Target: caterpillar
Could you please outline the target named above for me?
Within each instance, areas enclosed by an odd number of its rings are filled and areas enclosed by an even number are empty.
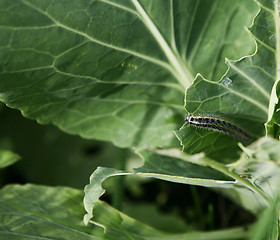
[[[205,115],[191,115],[189,114],[185,116],[185,122],[186,122],[191,126],[193,126],[199,128],[203,128],[214,131],[224,133],[233,137],[239,140],[248,141],[251,139],[251,135],[241,128],[233,123],[221,118],[217,116]]]

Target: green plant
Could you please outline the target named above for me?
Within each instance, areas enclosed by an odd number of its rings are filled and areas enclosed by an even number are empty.
[[[115,1],[111,0],[87,1],[51,0],[0,0],[0,100],[9,107],[20,110],[22,115],[35,120],[41,124],[53,124],[66,133],[79,135],[83,138],[108,141],[121,148],[129,148],[138,154],[144,162],[143,166],[130,170],[123,168],[134,160],[126,150],[117,150],[106,144],[101,146],[113,152],[110,156],[119,162],[115,165],[110,163],[108,168],[98,167],[95,171],[88,165],[84,165],[84,176],[93,171],[83,197],[83,191],[72,188],[35,185],[8,185],[2,188],[0,198],[1,237],[7,239],[55,238],[70,239],[272,239],[278,238],[280,156],[279,129],[279,113],[280,25],[278,1],[262,0],[255,2],[251,0],[201,0],[152,1],[148,0]],[[104,192],[101,185],[108,177],[131,175],[184,184],[222,189],[224,195],[260,219],[247,228],[239,227],[208,232],[191,228],[184,233],[167,233],[151,227],[118,211],[99,199]],[[215,132],[195,128],[183,123],[186,112],[190,114],[212,114],[230,120],[250,133],[253,138],[248,142],[240,143],[230,136]],[[14,149],[5,141],[1,146],[0,167],[16,161],[20,158],[8,150]],[[62,139],[68,141],[69,145],[60,143],[57,148],[64,152],[75,153],[74,146],[87,144],[85,140],[71,140],[63,135]],[[114,185],[115,195],[114,206],[120,207],[123,195],[122,178]],[[62,160],[61,164],[47,160],[54,164],[45,171],[48,176],[54,171],[66,172],[69,163]],[[72,187],[76,179],[66,173],[61,173],[62,181],[72,181]],[[46,136],[62,136],[57,131],[50,127]],[[83,201],[86,212],[83,225]],[[2,113],[9,111],[2,107]],[[59,159],[66,156],[60,153]],[[53,181],[56,186],[60,181]]]

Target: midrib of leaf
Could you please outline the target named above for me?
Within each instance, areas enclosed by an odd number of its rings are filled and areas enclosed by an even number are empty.
[[[143,22],[149,30],[156,40],[163,51],[167,57],[171,66],[178,74],[175,75],[179,83],[185,88],[187,88],[192,83],[193,79],[193,77],[189,70],[185,67],[181,59],[178,54],[176,54],[177,51],[170,48],[170,47],[167,43],[162,35],[155,25],[152,20],[145,11],[137,0],[132,0],[133,3],[135,7],[139,14],[139,15]]]
[[[137,12],[129,8],[117,3],[112,2],[108,0],[99,0],[99,1],[113,6],[124,10],[131,13],[135,15],[138,15]]]
[[[243,185],[249,189],[256,193],[263,198],[263,199],[267,204],[269,201],[269,197],[257,186],[256,186],[246,179],[243,178],[238,174],[231,170],[225,165],[209,158],[205,157],[203,154],[197,155],[197,159],[193,158],[191,159],[195,161],[190,161],[190,159],[184,152],[180,151],[177,149],[168,149],[166,150],[154,150],[159,154],[165,156],[171,157],[175,157],[184,161],[191,162],[191,163],[203,166],[208,166],[230,177],[235,180],[234,184],[239,184]]]

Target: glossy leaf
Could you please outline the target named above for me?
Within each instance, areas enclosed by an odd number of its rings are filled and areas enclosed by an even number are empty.
[[[1,0],[0,36],[0,99],[9,106],[21,110],[24,116],[34,119],[43,124],[51,123],[69,133],[78,134],[85,138],[98,139],[110,141],[119,146],[174,146],[178,143],[172,132],[182,124],[185,111],[183,107],[184,89],[192,83],[194,75],[199,72],[208,77],[219,78],[225,70],[224,56],[236,59],[253,51],[254,43],[243,30],[243,26],[250,24],[257,8],[252,0],[242,0],[232,1],[228,0],[202,1],[191,0],[165,1],[90,1],[82,1]]]
[[[186,97],[186,110],[192,114],[207,114],[219,116],[233,122],[249,132],[252,136],[251,142],[261,136],[265,135],[265,131],[264,124],[272,117],[274,110],[274,105],[277,101],[275,90],[279,78],[277,70],[278,68],[280,52],[278,45],[280,45],[279,34],[278,30],[279,26],[278,0],[271,5],[272,1],[265,0],[259,2],[261,10],[254,20],[252,27],[250,27],[250,34],[257,44],[256,53],[251,56],[246,57],[236,61],[226,60],[229,68],[226,74],[217,82],[212,79],[209,80],[199,74],[191,87],[187,90]],[[223,134],[189,128],[188,126],[184,126],[176,133],[186,152],[194,153],[202,151],[205,151],[207,155],[217,159],[227,158],[236,159],[236,155],[237,149],[236,145],[237,141]],[[213,143],[212,148],[205,148]],[[243,144],[249,144],[250,142],[246,142]],[[189,139],[190,135],[191,141]]]
[[[100,239],[113,240],[117,239],[124,240],[133,239],[137,240],[146,239],[156,240],[163,239],[169,240],[174,239],[196,239],[200,238],[212,240],[223,239],[246,239],[249,235],[249,231],[244,230],[242,227],[219,231],[205,232],[196,232],[181,234],[172,234],[159,231],[133,219],[109,206],[108,204],[98,201],[95,206],[95,221],[87,227],[83,225],[81,218],[83,211],[81,203],[82,191],[61,187],[49,187],[32,185],[28,184],[23,186],[17,185],[11,185],[6,187],[0,191],[0,238],[10,240],[19,239],[23,240],[38,239],[84,239],[94,240]]]
[[[157,153],[149,150],[140,150],[138,153],[145,162],[143,166],[132,171],[125,171],[108,168],[97,168],[90,177],[90,183],[85,188],[85,194],[84,203],[87,213],[84,218],[84,222],[87,224],[93,216],[93,211],[94,207],[101,195],[103,195],[105,191],[102,187],[103,182],[110,177],[125,175],[131,175],[133,174],[142,177],[147,177],[159,179],[172,182],[202,186],[211,187],[232,188],[235,182],[231,177],[227,176],[223,173],[212,169],[207,166],[201,166],[194,164],[201,160],[204,156],[189,156],[184,153],[182,157],[179,151],[175,149],[170,151]]]

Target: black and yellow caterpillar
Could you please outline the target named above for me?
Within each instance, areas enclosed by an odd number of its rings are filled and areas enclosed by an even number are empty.
[[[245,141],[249,141],[251,139],[251,135],[247,132],[235,124],[219,117],[218,116],[204,115],[191,115],[189,114],[185,116],[185,122],[186,122],[191,126],[193,126],[199,128],[204,128],[210,130],[219,132],[224,133],[233,137],[239,140]]]

